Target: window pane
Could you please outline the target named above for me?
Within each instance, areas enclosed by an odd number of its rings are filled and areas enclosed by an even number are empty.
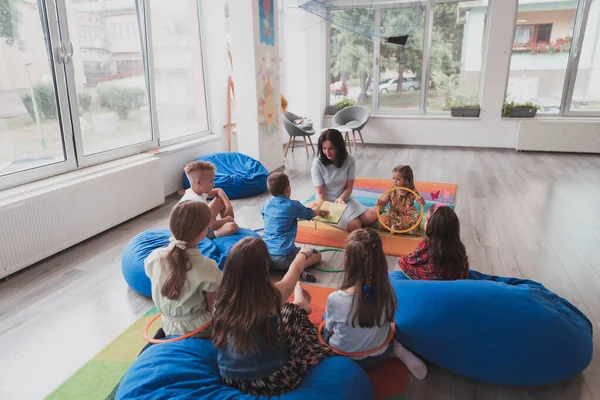
[[[343,21],[338,25],[347,26],[347,21],[356,20],[357,24],[369,26],[374,24],[374,10],[362,9],[348,9],[331,12],[332,21],[331,28],[330,59],[330,66],[331,82],[329,90],[330,96],[330,105],[334,105],[343,100],[348,100],[371,109],[372,101],[372,93],[367,90],[371,83],[373,67],[373,39],[356,33],[350,30],[338,27],[335,21]]]
[[[526,0],[520,0],[516,20],[515,40],[513,47],[507,93],[507,100],[513,100],[520,103],[531,102],[540,106],[540,113],[553,114],[560,112],[560,107],[574,24],[576,13],[577,1],[551,2],[533,2]]]
[[[48,56],[49,48],[47,28],[42,25],[37,2],[12,1],[5,4],[5,8],[0,11],[0,176],[59,162],[65,161],[65,153],[59,118],[53,70]]]
[[[460,106],[473,105],[478,103],[479,82],[483,55],[484,35],[486,24],[487,4],[479,1],[435,4],[430,63],[430,88],[428,92],[428,111],[447,111],[453,106]]]
[[[381,16],[382,36],[386,37],[385,27],[404,26],[420,26],[415,31],[411,33],[405,46],[401,46],[382,42],[380,49],[379,109],[419,110],[420,106],[421,74],[422,66],[424,22],[425,10],[420,7],[400,7],[381,10]]]
[[[142,58],[141,36],[137,18],[135,0],[106,1],[83,3],[79,1],[69,0],[67,4],[70,35],[74,50],[73,63],[77,88],[78,103],[84,156],[153,140],[150,130],[145,74]],[[96,37],[91,37],[90,31],[97,32]],[[78,35],[80,31],[86,33],[83,38]]]
[[[600,111],[600,32],[598,28],[600,21],[600,1],[594,0],[590,6],[590,10],[586,26],[584,39],[580,56],[578,70],[570,109],[574,111],[591,111],[595,112]]]
[[[151,8],[155,92],[161,141],[209,130],[206,109],[202,62],[201,46],[199,34],[197,0],[152,0],[150,4]]]

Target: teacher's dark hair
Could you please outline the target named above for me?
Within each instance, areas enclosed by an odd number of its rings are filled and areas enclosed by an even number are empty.
[[[329,128],[320,135],[318,142],[318,156],[322,163],[322,164],[326,166],[333,163],[325,156],[322,150],[322,146],[325,141],[331,141],[337,153],[335,162],[333,164],[338,168],[342,166],[346,160],[348,155],[343,137],[340,131],[332,128]]]

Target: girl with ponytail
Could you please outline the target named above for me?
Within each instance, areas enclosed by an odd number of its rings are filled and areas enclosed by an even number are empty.
[[[347,239],[345,251],[345,268],[343,280],[339,290],[329,295],[326,307],[326,316],[325,333],[330,346],[347,353],[363,352],[380,347],[388,337],[397,307],[397,301],[388,277],[387,261],[383,251],[381,238],[374,229],[360,229],[351,233]],[[423,380],[427,374],[426,365],[412,353],[393,339],[389,346],[369,355],[352,357],[362,368],[373,368],[378,366],[392,354],[406,364],[410,372],[418,379]]]
[[[162,328],[154,338],[176,335],[183,335],[197,330],[212,320],[211,316],[216,291],[221,283],[222,275],[215,262],[203,256],[198,248],[198,243],[206,237],[212,217],[211,211],[208,205],[199,201],[185,201],[176,205],[171,212],[169,225],[172,235],[169,246],[153,251],[145,261],[145,273],[151,278],[152,298],[158,310],[162,315]],[[210,338],[210,328],[201,332],[198,336]]]

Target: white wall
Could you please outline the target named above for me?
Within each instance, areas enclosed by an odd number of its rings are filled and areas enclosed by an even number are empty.
[[[315,131],[319,132],[322,127],[324,110],[326,105],[326,80],[327,72],[325,63],[327,43],[325,39],[327,34],[326,24],[324,20],[299,8],[297,0],[283,0],[280,10],[280,56],[282,60],[281,65],[281,91],[288,101],[288,111],[312,119]],[[282,135],[282,140],[285,144],[289,138],[284,129]]]
[[[278,2],[270,2],[273,21],[267,23],[273,25],[272,30],[262,26],[262,21],[259,22],[259,0],[239,0],[230,4],[231,51],[234,60],[233,69],[233,77],[236,93],[236,107],[237,139],[239,151],[260,161],[268,171],[274,171],[283,165],[283,154],[280,141],[281,133],[280,96],[279,27]],[[262,42],[263,32],[270,32],[270,36],[274,40]]]

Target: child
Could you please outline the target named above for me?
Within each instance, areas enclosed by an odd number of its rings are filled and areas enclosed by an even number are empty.
[[[261,211],[264,221],[264,240],[269,251],[271,263],[271,269],[278,271],[287,271],[300,250],[294,243],[297,231],[297,218],[309,220],[316,216],[326,216],[330,213],[326,210],[316,211],[303,206],[300,202],[290,199],[291,193],[291,185],[287,175],[279,171],[270,175],[267,181],[269,191],[274,197],[264,204]],[[304,268],[317,264],[321,260],[321,256],[317,249],[312,249],[312,253],[304,262]],[[301,279],[308,282],[316,282],[316,278],[308,271],[302,270]]]
[[[395,190],[376,203],[381,212],[387,204],[390,204],[390,209],[381,216],[386,225],[394,230],[404,230],[409,228],[415,224],[419,217],[420,213],[414,206],[415,196],[407,191]],[[416,192],[414,181],[413,172],[410,166],[406,165],[400,165],[393,168],[392,179],[393,187],[405,187]],[[407,233],[412,235],[419,236],[423,233],[421,227],[419,226]],[[425,201],[421,196],[416,199],[421,204],[421,208],[425,205]]]
[[[234,221],[234,214],[232,205],[226,193],[221,189],[214,189],[214,180],[216,168],[212,163],[201,161],[195,161],[187,164],[184,170],[190,182],[191,186],[185,193],[180,202],[191,200],[201,201],[208,204],[212,213],[212,217],[207,236],[210,239],[234,234],[238,232],[238,226]],[[208,198],[214,198],[209,204]],[[219,214],[222,219],[215,219]]]
[[[344,352],[354,353],[375,349],[384,343],[389,334],[397,305],[396,298],[388,278],[387,263],[383,250],[381,238],[374,229],[360,229],[350,234],[346,243],[345,271],[342,284],[339,290],[330,294],[327,301],[325,330],[329,338],[329,345]],[[364,368],[373,368],[379,366],[392,353],[406,365],[411,373],[418,379],[423,380],[427,374],[427,367],[422,361],[399,343],[394,340],[389,345],[370,355],[351,357]]]
[[[281,281],[272,283],[269,277],[269,254],[265,242],[257,238],[245,238],[233,247],[226,261],[222,284],[217,293],[213,325],[213,342],[218,351],[217,361],[221,377],[226,384],[253,395],[277,396],[296,388],[310,367],[331,354],[330,350],[319,343],[314,326],[307,317],[312,311],[309,294],[299,286],[298,280],[308,258],[314,253],[305,247],[298,252],[288,271]],[[294,303],[285,303],[293,291],[295,298]]]
[[[398,261],[399,267],[408,278],[415,280],[450,280],[467,279],[469,274],[469,265],[465,247],[460,239],[460,227],[457,215],[451,208],[441,204],[437,204],[427,210],[425,228],[427,238],[421,241],[415,251],[409,255],[400,257]]]
[[[206,237],[212,216],[210,208],[204,202],[194,201],[184,201],[176,204],[171,213],[169,226],[173,236],[168,247],[155,250],[146,259],[144,264],[146,274],[150,277],[152,289],[152,298],[158,310],[162,315],[162,331],[157,332],[156,338],[174,335],[183,335],[197,330],[212,320],[211,313],[216,291],[222,281],[222,275],[215,262],[203,256],[198,249],[198,243]],[[204,330],[197,335],[200,337],[210,337],[210,330]]]

